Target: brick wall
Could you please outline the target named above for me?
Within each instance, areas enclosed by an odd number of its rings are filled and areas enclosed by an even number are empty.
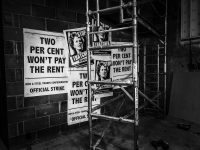
[[[85,26],[85,1],[81,0],[12,0],[2,0],[2,10],[3,36],[5,65],[7,94],[6,95],[7,99],[8,133],[9,138],[11,141],[21,136],[27,138],[29,134],[36,134],[40,133],[47,132],[52,129],[53,132],[61,132],[54,128],[60,125],[66,124],[67,120],[67,93],[63,94],[56,95],[32,97],[28,98],[24,98],[24,76],[23,78],[24,71],[23,56],[24,52],[23,45],[23,28],[27,28],[41,30],[57,32],[61,32],[62,33],[64,29],[76,28]]]
[[[6,92],[8,132],[9,141],[12,146],[28,140],[32,141],[40,136],[51,134],[55,135],[70,127],[66,125],[67,121],[67,103],[68,97],[67,93],[63,94],[42,96],[25,98],[24,95],[24,64],[23,59],[24,55],[23,42],[23,28],[25,28],[63,33],[63,30],[75,28],[84,27],[86,22],[85,13],[85,0],[2,0],[2,7],[3,39],[5,64],[6,86],[7,92]],[[126,41],[131,39],[126,35],[128,34],[113,33],[113,41]],[[94,8],[94,5],[90,3],[91,7]]]

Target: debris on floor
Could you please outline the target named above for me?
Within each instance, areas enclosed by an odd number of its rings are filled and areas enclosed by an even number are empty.
[[[156,119],[150,116],[140,116],[139,137],[138,145],[140,150],[200,150],[200,140],[199,135],[197,135],[200,130],[200,125],[192,124],[187,122],[183,122],[179,119],[168,118],[164,119]],[[64,133],[58,135],[51,138],[48,136],[47,140],[41,139],[37,143],[33,143],[28,147],[26,143],[26,147],[16,148],[17,145],[13,145],[13,146],[10,150],[26,150],[31,147],[32,150],[88,150],[89,137],[88,132],[88,126],[86,125],[80,128],[76,128],[68,130]],[[132,124],[128,124],[120,123],[113,122],[112,126],[108,130],[105,135],[98,147],[99,147],[105,150],[133,150],[134,140],[133,142],[134,134],[133,130],[134,126]],[[101,133],[108,122],[99,120],[99,121],[95,123],[93,130],[99,133]],[[180,123],[184,123],[184,125],[191,125],[190,130],[186,132],[185,130],[179,129],[176,125]],[[93,135],[94,145],[99,136]]]
[[[164,150],[168,150],[169,148],[169,144],[165,141],[161,139],[157,140],[155,140],[151,141],[151,145],[155,148],[155,150],[159,149],[157,148],[160,147]]]
[[[177,128],[184,130],[186,130],[186,131],[190,129],[191,127],[191,125],[189,124],[179,123],[178,125],[177,123]]]

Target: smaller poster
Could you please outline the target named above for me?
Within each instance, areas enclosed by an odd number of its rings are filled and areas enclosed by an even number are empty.
[[[86,65],[87,61],[86,41],[86,28],[78,28],[74,29],[66,30],[63,31],[65,36],[66,42],[68,47],[69,53],[70,62],[69,67],[77,67]]]
[[[100,51],[95,51],[92,56],[94,60],[95,64],[95,80],[98,81],[104,81],[111,82],[112,80],[112,76],[111,67],[112,63],[111,58],[111,50],[102,50],[104,51],[98,50]],[[112,86],[110,85],[98,85],[97,83],[96,87],[97,85],[97,90],[96,90],[98,94],[103,93],[113,92],[112,91]]]
[[[117,49],[113,49],[112,52],[112,79],[113,81],[126,82],[132,82],[132,70],[133,66],[132,59],[132,48],[119,48]],[[122,42],[121,44],[123,44]]]
[[[111,41],[111,31],[110,33],[108,32],[104,32],[102,33],[98,33],[97,35],[97,33],[93,35],[93,46],[97,46],[110,45]],[[97,26],[95,21],[93,19],[93,29],[92,27],[93,32],[100,31],[109,30],[110,28],[109,26],[105,24],[100,22],[100,24],[101,25]]]

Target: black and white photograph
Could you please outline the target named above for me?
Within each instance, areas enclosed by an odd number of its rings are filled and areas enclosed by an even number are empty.
[[[93,42],[96,43],[102,43],[109,42],[110,38],[109,35],[110,37],[109,33],[110,34],[109,32],[106,32],[102,33],[94,34]],[[99,26],[95,26],[94,31],[98,31],[100,32],[111,29],[107,26],[101,23]]]
[[[97,81],[103,81],[111,79],[110,77],[110,73],[111,61],[106,61],[96,60],[96,68],[95,66],[96,72],[96,77]]]
[[[1,40],[0,49],[0,150],[200,150],[200,0],[1,0],[0,4],[1,8],[0,31]]]
[[[110,61],[100,60],[96,60],[95,67],[95,77],[96,81],[110,82],[112,81],[111,74],[111,66],[112,62]],[[112,92],[112,86],[110,85],[105,85],[97,84],[97,86],[96,84],[97,88],[96,92],[97,94],[108,93]]]
[[[86,64],[87,60],[86,43],[86,29],[84,28],[76,28],[78,29],[69,30],[65,30],[64,32],[66,39],[67,45],[68,45],[70,61],[70,66],[78,66]]]

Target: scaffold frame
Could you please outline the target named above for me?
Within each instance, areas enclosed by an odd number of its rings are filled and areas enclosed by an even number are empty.
[[[86,38],[87,58],[88,90],[88,111],[89,133],[89,149],[102,149],[97,147],[104,135],[106,129],[110,126],[110,122],[113,121],[128,123],[134,124],[134,150],[138,150],[138,139],[139,117],[139,110],[146,107],[146,103],[139,107],[139,94],[146,100],[160,111],[166,114],[166,61],[167,27],[167,10],[166,8],[165,25],[165,29],[164,40],[160,38],[159,40],[164,46],[165,57],[164,60],[164,110],[160,108],[158,103],[152,102],[160,96],[159,89],[159,81],[158,82],[157,93],[154,97],[150,99],[146,94],[139,89],[139,79],[138,75],[139,69],[139,58],[138,56],[139,50],[137,31],[138,22],[144,26],[148,29],[153,33],[159,37],[162,36],[152,28],[145,23],[137,14],[137,0],[133,0],[125,4],[124,5],[123,0],[120,0],[120,5],[118,6],[103,9],[99,9],[99,0],[96,0],[96,10],[94,11],[89,10],[89,0],[86,0]],[[132,83],[122,82],[114,82],[92,81],[91,78],[91,51],[107,49],[120,48],[125,48],[128,47],[132,47],[133,56],[132,57]],[[91,46],[91,41],[90,35],[108,32],[112,32],[119,31],[127,29],[132,29],[132,43],[130,44],[117,45],[95,46]],[[119,9],[120,10],[120,22],[123,23],[128,21],[132,23],[131,26],[112,29],[101,31],[91,31],[90,15],[96,15],[97,23],[97,27],[100,22],[100,15],[98,14],[108,12]],[[122,117],[116,117],[114,112],[114,116],[110,116],[98,114],[94,114],[93,112],[98,109],[112,102],[117,100],[119,97],[123,97],[123,95],[129,96],[127,97],[134,102],[134,110],[128,114]],[[92,108],[92,101],[93,97],[92,86],[92,85],[96,84],[102,84],[119,85],[124,94],[120,95],[116,98],[111,99],[104,103]],[[92,117],[108,120],[110,121],[107,127],[105,129],[101,135],[100,139],[94,145],[93,140]],[[128,7],[132,7],[132,17],[124,19],[123,13],[123,9]],[[132,86],[132,95],[127,91],[122,86]],[[127,119],[130,115],[134,115],[134,119]],[[144,89],[145,87],[145,83],[143,83]],[[159,56],[159,51],[157,52],[158,56]],[[157,70],[159,75],[159,69],[158,70]],[[166,5],[168,1],[166,0]],[[147,66],[143,67],[146,68]],[[158,60],[159,62],[159,57]],[[159,64],[158,67],[159,68]]]

